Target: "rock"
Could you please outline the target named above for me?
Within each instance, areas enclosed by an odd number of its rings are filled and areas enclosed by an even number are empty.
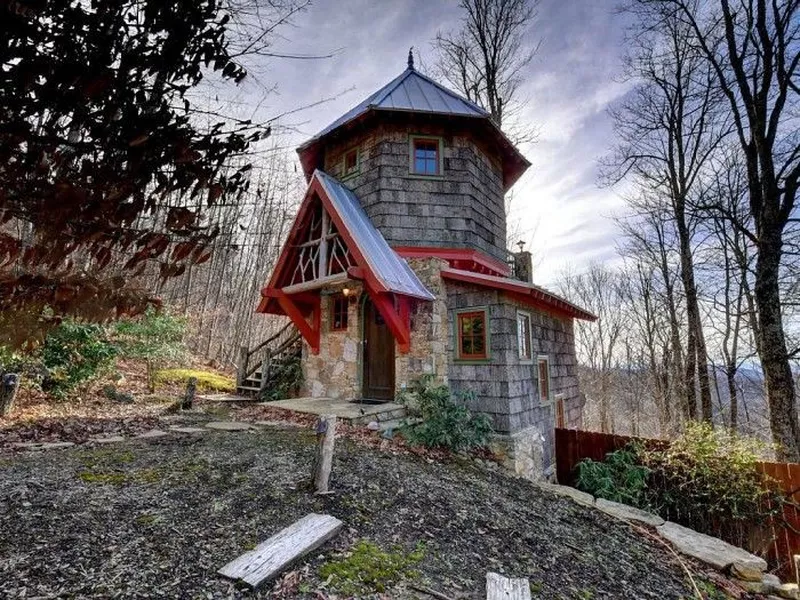
[[[117,443],[125,441],[126,438],[119,436],[109,436],[107,437],[102,437],[90,438],[89,442],[98,444]]]
[[[158,438],[169,435],[166,431],[154,429],[138,435],[137,434],[136,438],[143,439],[153,439]]]
[[[233,432],[236,431],[247,431],[253,428],[253,427],[250,423],[231,421],[229,422],[211,422],[206,424],[205,427],[210,429]]]
[[[673,544],[679,552],[695,558],[720,570],[728,569],[735,565],[739,568],[746,569],[757,569],[763,572],[768,568],[765,560],[746,551],[718,539],[668,521],[657,528],[658,533]]]
[[[772,591],[772,587],[762,582],[745,581],[741,581],[739,584],[743,589],[749,593],[756,594],[767,595]]]
[[[372,431],[378,431],[381,429],[380,424],[376,421],[370,421],[367,425],[367,429],[368,429]]]
[[[772,588],[776,588],[780,586],[781,582],[779,577],[773,574],[769,573],[764,573],[761,580],[765,585],[771,586]]]
[[[731,567],[731,575],[739,580],[748,581],[762,581],[763,570],[739,563],[734,563]]]
[[[51,442],[49,443],[43,443],[36,449],[43,450],[50,450],[67,448],[75,446],[75,443],[71,442]]]
[[[541,488],[561,496],[570,498],[576,502],[583,505],[590,506],[594,506],[594,496],[571,487],[540,482],[536,484]]]
[[[193,427],[172,426],[168,429],[173,432],[189,434],[204,433],[208,430],[203,428]]]
[[[784,583],[786,584],[781,584],[775,587],[774,592],[776,594],[782,598],[789,600],[798,600],[800,597],[800,590],[797,584],[793,583]]]
[[[24,450],[48,450],[68,448],[76,445],[72,442],[18,442],[16,443],[10,444],[11,447]]]
[[[597,498],[595,502],[595,507],[610,515],[628,521],[640,522],[655,527],[662,526],[665,522],[663,518],[643,510],[627,505],[611,501],[601,498]]]

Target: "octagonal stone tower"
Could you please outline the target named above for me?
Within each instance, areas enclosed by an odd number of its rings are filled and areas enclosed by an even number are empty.
[[[308,179],[317,168],[341,180],[356,194],[370,219],[392,247],[461,248],[480,251],[502,262],[507,260],[504,194],[528,167],[529,163],[493,122],[487,112],[418,72],[410,58],[408,68],[399,76],[334,122],[297,150]]]

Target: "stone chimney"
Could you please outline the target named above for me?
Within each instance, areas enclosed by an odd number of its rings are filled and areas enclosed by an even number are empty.
[[[518,252],[512,253],[513,259],[513,275],[515,278],[528,283],[532,283],[532,254],[528,251],[522,250]]]

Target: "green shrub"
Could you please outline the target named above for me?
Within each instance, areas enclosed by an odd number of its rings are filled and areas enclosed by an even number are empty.
[[[375,593],[382,593],[401,580],[415,578],[419,574],[412,568],[424,558],[425,546],[421,543],[410,553],[403,552],[401,548],[395,547],[389,552],[383,551],[375,544],[366,540],[361,540],[355,546],[352,552],[338,559],[329,561],[320,567],[320,575],[323,580],[330,580],[330,587],[347,597]]]
[[[406,420],[401,427],[401,432],[410,443],[430,447],[441,447],[456,451],[485,446],[492,431],[491,423],[487,415],[473,415],[462,403],[474,397],[472,393],[464,393],[455,402],[448,386],[435,384],[432,377],[426,376],[413,384],[410,389],[398,395],[398,401],[412,409],[412,416],[417,416],[422,420],[416,423]]]
[[[106,373],[111,368],[118,353],[116,345],[108,339],[105,329],[100,325],[68,319],[48,333],[40,352],[41,361],[46,370],[46,374],[42,382],[42,388],[56,398],[62,399],[80,385]]]
[[[232,378],[212,372],[194,369],[164,369],[156,372],[154,379],[157,384],[170,383],[185,385],[191,377],[197,378],[197,389],[203,391],[210,391],[231,392],[235,390],[235,382]]]
[[[576,487],[597,496],[657,512],[661,516],[701,532],[721,537],[739,546],[746,543],[749,529],[760,525],[771,516],[780,513],[782,500],[772,480],[757,468],[765,449],[764,444],[754,439],[741,437],[724,429],[715,430],[707,423],[689,423],[682,435],[664,447],[647,447],[638,443],[608,454],[603,462],[584,460],[577,465]]]
[[[772,480],[759,471],[757,464],[765,450],[765,444],[751,438],[741,437],[724,429],[714,429],[708,424],[694,423],[687,426],[685,432],[665,449],[641,452],[641,461],[651,472],[648,482],[647,494],[650,505],[663,516],[707,533],[714,533],[722,523],[758,523],[780,508],[780,499]]]
[[[299,352],[295,355],[287,356],[284,360],[272,364],[270,368],[270,384],[261,394],[260,399],[264,401],[277,401],[292,397],[296,394],[303,382],[303,375],[301,357]]]
[[[638,449],[634,446],[630,446],[623,449],[608,453],[602,462],[586,459],[577,464],[576,488],[596,496],[609,500],[643,508],[648,508],[646,494],[647,481],[650,470],[641,464]]]
[[[185,354],[185,349],[182,342],[186,329],[186,319],[172,314],[166,311],[159,311],[149,308],[143,316],[132,319],[124,319],[115,323],[113,329],[113,337],[119,348],[120,355],[127,358],[144,359],[154,361],[181,360]]]

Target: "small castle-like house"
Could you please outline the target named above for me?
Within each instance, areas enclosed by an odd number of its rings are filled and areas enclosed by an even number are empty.
[[[399,391],[426,373],[449,385],[454,392],[472,390],[471,410],[489,415],[512,468],[532,476],[546,475],[551,467],[553,427],[579,425],[583,402],[578,388],[572,321],[595,318],[586,311],[532,283],[529,252],[508,253],[504,196],[530,164],[494,123],[486,111],[415,70],[410,56],[408,69],[297,149],[309,185],[276,267],[263,293],[258,312],[288,316],[305,339],[302,358],[304,396],[379,402],[391,402]]]

